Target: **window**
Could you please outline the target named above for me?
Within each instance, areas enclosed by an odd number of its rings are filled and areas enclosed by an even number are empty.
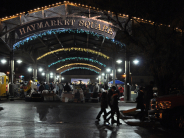
[[[4,84],[4,77],[2,77],[2,84]]]

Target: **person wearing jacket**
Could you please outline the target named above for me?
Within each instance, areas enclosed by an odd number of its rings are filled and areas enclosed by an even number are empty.
[[[111,101],[110,102],[112,110],[111,119],[111,124],[115,123],[116,121],[117,125],[120,125],[121,124],[119,119],[120,117],[119,106],[118,105],[119,95],[119,91],[115,89],[117,88],[114,86],[113,85],[111,89],[113,93],[113,95],[111,97]],[[117,121],[114,120],[114,116],[115,112],[117,115]]]
[[[43,90],[45,89],[42,83],[41,84],[39,87],[39,90],[38,91],[42,93]]]
[[[99,122],[100,120],[101,114],[104,113],[104,115],[103,118],[104,116],[104,121],[106,121],[106,116],[107,112],[106,114],[106,109],[108,106],[107,95],[107,91],[103,90],[101,97],[101,109],[96,118]]]
[[[50,88],[48,84],[46,82],[45,86],[45,90],[49,90]]]
[[[71,87],[68,85],[68,81],[64,87],[64,91],[70,92],[71,91]]]
[[[139,91],[138,92],[138,97],[136,99],[137,104],[136,108],[139,109],[141,109],[141,113],[140,111],[139,113],[135,115],[135,118],[139,118],[142,122],[144,119],[144,108],[145,110],[144,101],[144,96],[143,87],[140,87]]]

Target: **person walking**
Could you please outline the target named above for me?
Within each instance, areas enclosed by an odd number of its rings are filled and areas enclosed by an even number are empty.
[[[104,123],[106,120],[106,113],[107,115],[106,110],[107,106],[108,108],[107,97],[107,91],[103,90],[101,97],[101,109],[96,118],[99,122],[100,120],[101,114],[104,113],[103,118],[104,116]]]
[[[111,98],[113,94],[113,91],[112,91],[112,86],[111,89],[108,92],[107,98],[108,98],[108,105],[110,107],[110,111],[106,114],[106,117],[107,119],[106,119],[106,122],[108,122],[109,123],[109,120],[112,118],[112,111],[113,109],[112,109],[112,105],[111,105]],[[109,116],[108,119],[107,116]],[[115,87],[114,85],[113,87]],[[110,115],[110,116],[109,115]],[[115,121],[114,122],[115,122]]]
[[[118,103],[119,97],[119,91],[115,89],[117,88],[114,86],[113,85],[111,89],[113,93],[113,95],[111,97],[111,101],[110,101],[112,109],[111,120],[111,124],[115,123],[115,122],[118,124],[116,125],[121,125],[119,118],[120,118],[120,115]],[[114,121],[114,116],[115,112],[117,115],[117,120],[118,121]]]

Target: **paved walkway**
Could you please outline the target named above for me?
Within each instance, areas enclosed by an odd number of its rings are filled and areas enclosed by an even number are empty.
[[[47,138],[45,137],[52,138],[150,138],[174,138],[172,137],[183,138],[184,135],[180,133],[173,133],[173,131],[169,131],[158,127],[153,129],[152,125],[144,126],[130,125],[125,121],[121,120],[122,126],[110,125],[104,125],[102,121],[95,123],[95,118],[100,109],[100,103],[71,103],[49,102],[27,102],[21,100],[17,101],[7,101],[0,102],[0,107],[3,107],[5,109],[0,111],[0,138],[35,138]],[[120,109],[123,110],[130,109],[136,106],[135,104],[129,103],[120,103]]]

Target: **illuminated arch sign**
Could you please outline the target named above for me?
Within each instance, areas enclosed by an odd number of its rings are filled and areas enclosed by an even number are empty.
[[[112,25],[112,24],[105,21],[94,19],[89,18],[73,17],[55,17],[53,18],[47,18],[40,20],[36,20],[36,21],[25,24],[22,25],[15,30],[18,35],[20,39],[35,33],[38,32],[50,29],[62,28],[67,29],[65,28],[76,29],[80,29],[94,32],[109,38],[112,39],[114,39],[116,35],[116,31],[119,29]]]

